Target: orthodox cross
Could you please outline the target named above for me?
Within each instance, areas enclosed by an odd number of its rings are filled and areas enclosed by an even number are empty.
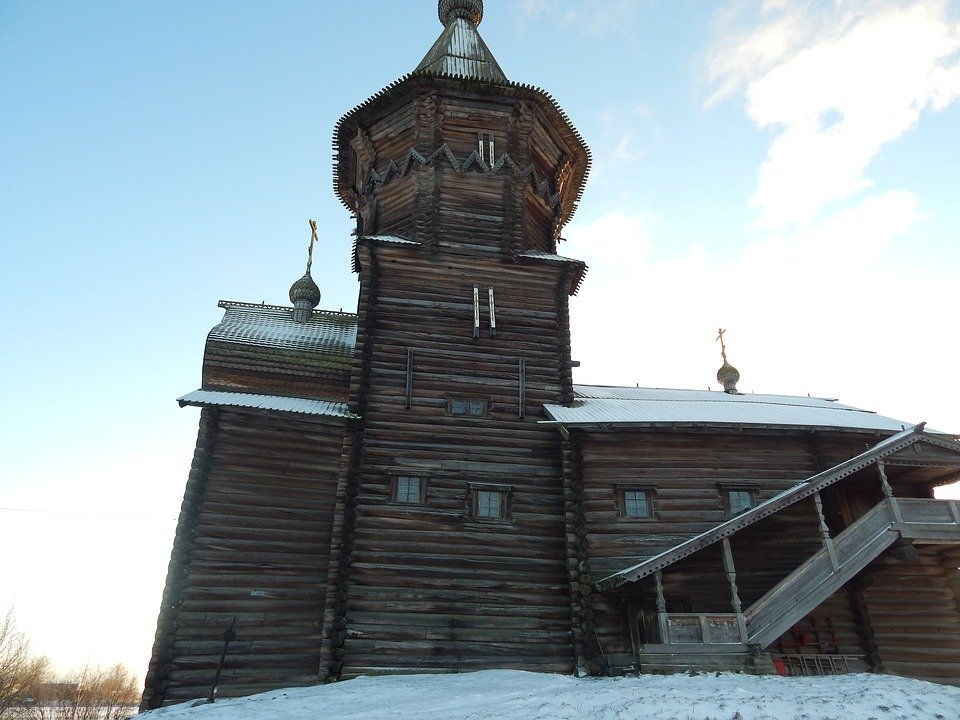
[[[718,336],[716,339],[720,341],[721,345],[721,351],[723,362],[727,364],[727,358],[725,350],[725,345],[723,335],[725,334],[726,330],[722,328],[718,330]]]
[[[311,219],[308,222],[311,229],[311,237],[308,249],[308,258],[306,270],[307,274],[311,272],[314,243],[318,241],[317,232],[317,224],[315,220]]]

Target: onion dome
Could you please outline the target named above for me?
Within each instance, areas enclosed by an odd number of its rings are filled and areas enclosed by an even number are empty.
[[[445,28],[453,19],[460,18],[468,19],[474,26],[478,26],[482,20],[483,14],[483,4],[482,0],[439,0],[438,7],[438,17]]]
[[[292,304],[296,305],[301,302],[309,306],[310,310],[314,308],[319,304],[321,297],[321,293],[319,288],[308,271],[301,278],[294,282],[289,291],[289,298]]]
[[[301,278],[294,282],[289,291],[289,298],[294,307],[293,318],[295,322],[306,322],[310,319],[312,310],[319,304],[321,297],[320,289],[311,276],[314,244],[317,238],[316,222],[312,219],[308,221],[311,231],[311,236],[308,248],[308,256],[305,273]]]
[[[724,392],[731,394],[737,394],[737,383],[740,378],[740,374],[738,370],[726,361],[725,361],[717,373],[717,380],[724,386]]]

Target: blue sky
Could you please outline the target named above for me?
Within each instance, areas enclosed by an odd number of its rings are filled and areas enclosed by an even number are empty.
[[[13,602],[21,625],[60,667],[120,661],[145,671],[176,515],[192,452],[197,413],[177,408],[174,398],[199,386],[204,335],[219,320],[218,299],[285,303],[288,285],[303,272],[309,217],[318,220],[320,239],[314,270],[327,309],[355,309],[357,285],[349,271],[350,219],[331,191],[331,129],[342,114],[415,66],[441,30],[432,0],[393,2],[119,2],[77,3],[6,0],[0,4],[0,282],[6,293],[0,417],[0,507],[0,538],[3,548],[17,548],[0,579],[0,607]],[[955,382],[960,156],[960,1],[487,0],[481,32],[510,79],[539,85],[557,98],[594,152],[593,174],[560,253],[584,259],[591,269],[571,311],[579,382],[716,389],[717,326],[726,327],[730,360],[742,370],[741,390],[831,397],[902,419],[960,433],[960,393]]]

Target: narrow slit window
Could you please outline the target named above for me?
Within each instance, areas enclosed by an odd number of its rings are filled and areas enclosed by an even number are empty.
[[[490,329],[490,336],[495,338],[496,332],[496,313],[494,291],[491,286],[488,290],[489,319]]]
[[[479,291],[479,287],[475,285],[473,288],[473,337],[478,338],[480,334],[480,310]]]

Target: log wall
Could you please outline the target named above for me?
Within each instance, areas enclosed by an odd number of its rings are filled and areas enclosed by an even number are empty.
[[[236,636],[229,646],[220,679],[218,696],[237,696],[282,686],[311,684],[317,681],[320,651],[320,622],[325,596],[337,475],[340,464],[344,428],[341,420],[221,409],[204,411],[198,450],[180,518],[144,701],[147,708],[208,695],[224,644],[224,632],[236,617]]]
[[[374,672],[450,671],[498,667],[569,671],[573,666],[570,633],[570,604],[565,563],[559,433],[537,425],[539,407],[568,393],[561,366],[570,355],[565,310],[567,281],[564,263],[519,266],[491,257],[441,251],[428,256],[422,248],[360,241],[362,285],[376,284],[360,314],[374,325],[364,331],[369,353],[357,358],[366,377],[355,403],[362,409],[361,446],[350,480],[355,511],[349,550],[339,560],[347,574],[342,651],[331,672],[342,677]],[[506,491],[507,510],[503,519],[477,518],[471,498],[477,484],[498,487]],[[393,477],[414,474],[427,486],[422,504],[397,503],[390,494]],[[486,409],[481,417],[451,415],[450,398],[480,400]],[[474,338],[473,285],[482,288],[480,337]],[[495,288],[496,332],[490,333],[487,287]],[[412,359],[410,402],[407,408],[407,359]],[[520,402],[520,360],[524,360],[524,402]]]
[[[755,502],[761,502],[829,466],[858,453],[878,439],[873,435],[767,430],[716,430],[702,429],[669,429],[582,431],[580,440],[583,478],[582,504],[591,579],[597,580],[664,551],[727,520],[723,489],[746,488],[753,490]],[[731,540],[740,599],[746,608],[820,548],[818,517],[810,499],[738,532]],[[708,548],[667,568],[662,575],[669,612],[732,612],[730,591],[718,547]],[[605,655],[627,657],[633,650],[625,614],[637,609],[655,609],[654,579],[648,578],[608,592],[592,594],[589,600],[599,645]],[[652,519],[621,518],[618,493],[621,488],[648,489],[654,502]]]
[[[960,658],[960,612],[955,591],[957,583],[956,552],[944,554],[942,546],[918,546],[918,559],[898,559],[893,553],[887,553],[869,566],[874,576],[872,584],[863,592],[880,655],[885,671],[942,683],[959,684],[958,665]]]

